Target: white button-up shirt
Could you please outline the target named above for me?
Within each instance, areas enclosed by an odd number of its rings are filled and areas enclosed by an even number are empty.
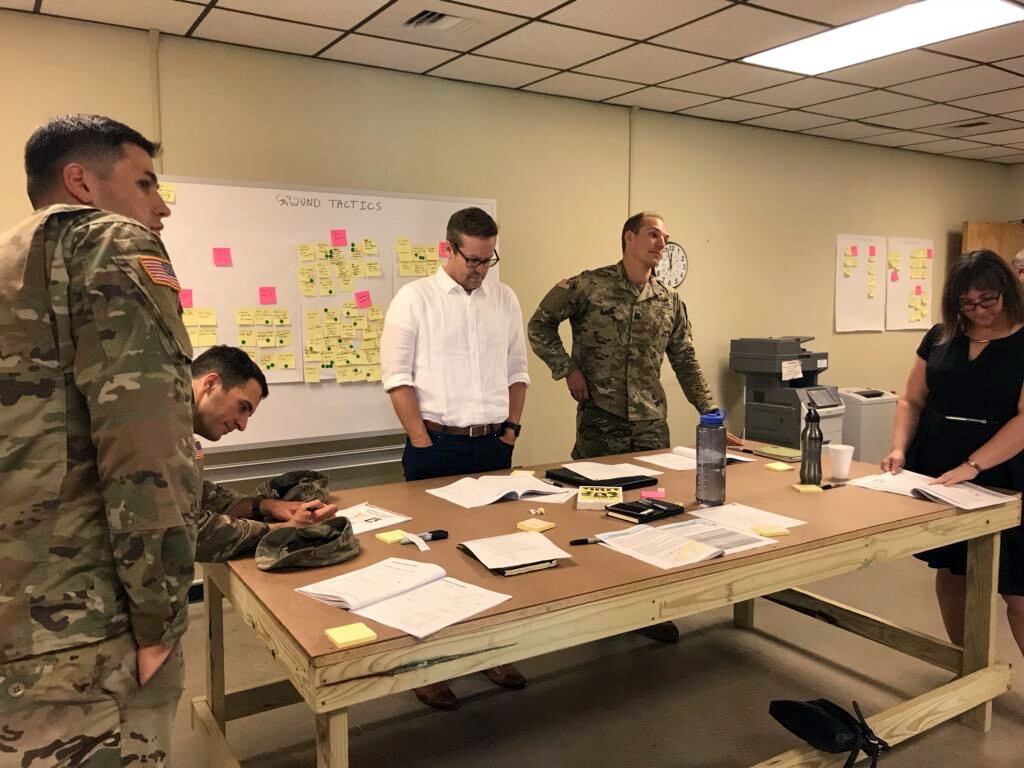
[[[387,310],[381,342],[382,381],[386,391],[405,385],[414,387],[422,418],[448,426],[459,427],[503,422],[509,415],[508,387],[516,382],[529,383],[521,310],[517,297],[510,288],[496,280],[486,280],[469,295],[441,268],[433,276],[408,283],[399,290]]]

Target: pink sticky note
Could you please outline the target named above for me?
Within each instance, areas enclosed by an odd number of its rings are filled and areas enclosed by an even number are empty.
[[[226,247],[215,247],[213,250],[213,261],[215,266],[222,267],[229,267],[233,265],[231,251],[231,249]]]
[[[856,257],[854,256],[858,256],[858,246],[856,245],[851,245],[850,248],[850,255]]]
[[[373,304],[370,291],[366,290],[361,291],[356,291],[354,294],[355,301],[358,308],[363,309],[370,307]]]
[[[898,282],[899,280],[899,274],[898,270],[892,270],[890,276],[890,281],[893,282]]]
[[[331,237],[331,245],[337,247],[348,246],[347,233],[345,229],[332,229],[330,233]]]
[[[926,251],[926,256],[929,260],[933,258],[933,249],[929,248]]]
[[[450,255],[449,250],[449,245],[447,241],[439,241],[438,246],[438,252],[439,258],[443,259],[447,259]]]
[[[876,246],[872,245],[869,245],[868,249],[868,253],[869,257],[873,257],[876,256]]]
[[[270,286],[261,286],[259,289],[259,300],[261,305],[273,305],[277,303],[276,291],[276,287]]]
[[[922,285],[918,284],[919,285],[915,285],[915,295],[919,295],[918,296],[922,295],[923,289],[922,290]]]
[[[179,297],[179,301],[182,308],[193,308],[193,294],[192,289],[183,289],[180,290]]]
[[[665,490],[662,486],[654,490],[647,490],[641,491],[641,498],[649,498],[660,499],[665,498],[666,494]]]

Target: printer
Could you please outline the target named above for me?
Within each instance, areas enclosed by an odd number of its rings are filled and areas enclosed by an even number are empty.
[[[815,337],[785,336],[770,338],[743,338],[730,340],[730,370],[745,375],[745,438],[799,449],[807,408],[814,407],[820,417],[820,424],[825,442],[842,443],[845,407],[835,386],[817,384],[818,375],[828,368],[828,353],[807,351],[802,345]]]
[[[838,394],[846,407],[843,431],[843,442],[854,447],[854,460],[878,463],[891,451],[893,424],[898,398],[895,394],[878,389],[859,387],[841,387]]]

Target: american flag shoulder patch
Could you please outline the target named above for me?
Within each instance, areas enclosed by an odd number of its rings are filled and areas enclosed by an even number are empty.
[[[139,261],[145,272],[151,281],[156,284],[165,286],[170,288],[177,292],[180,292],[181,286],[172,266],[168,260],[153,256],[140,256]]]
[[[199,441],[194,441],[194,456],[195,460],[202,460],[205,456],[203,448]]]

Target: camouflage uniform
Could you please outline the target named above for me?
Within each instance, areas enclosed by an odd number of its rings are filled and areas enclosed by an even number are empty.
[[[261,520],[236,517],[228,513],[237,502],[248,497],[219,485],[202,480],[202,496],[196,534],[196,560],[202,562],[218,562],[253,553],[262,537],[270,531],[269,525]],[[203,451],[197,440],[195,444],[196,463],[202,478]]]
[[[0,236],[0,472],[4,502],[0,508],[0,763],[27,766],[164,764],[173,713],[182,684],[179,649],[140,692],[137,680],[137,646],[175,645],[187,626],[187,593],[193,578],[194,527],[200,489],[192,452],[190,344],[179,314],[177,280],[161,242],[138,222],[91,208],[51,205]],[[147,712],[131,735],[124,726],[127,708],[141,699]]]
[[[669,447],[666,396],[660,380],[662,362],[666,353],[688,400],[702,413],[714,408],[710,391],[695,356],[686,308],[679,296],[654,277],[641,288],[628,281],[622,262],[583,273],[557,284],[544,298],[528,324],[528,336],[534,352],[548,365],[557,381],[578,368],[586,377],[590,399],[577,405],[577,438],[572,454],[575,459]],[[558,332],[561,321],[570,320],[573,342],[571,356],[567,354]]]

